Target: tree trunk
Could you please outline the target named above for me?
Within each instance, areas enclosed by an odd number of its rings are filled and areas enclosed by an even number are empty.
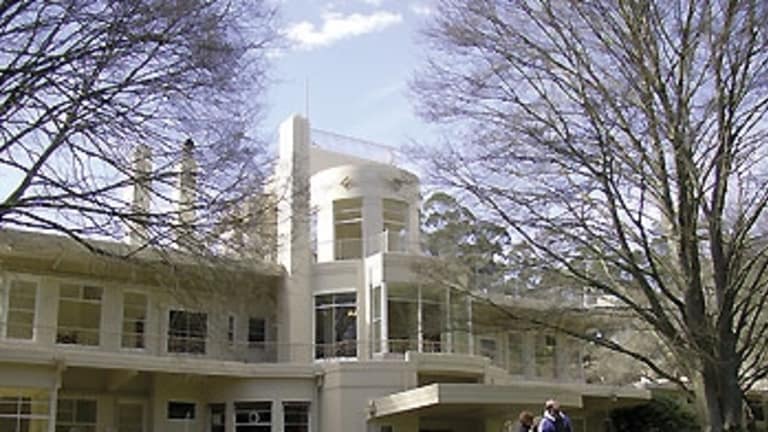
[[[703,432],[733,432],[742,430],[742,393],[738,383],[736,362],[732,360],[719,361],[712,358],[702,358],[701,361],[703,365],[701,377],[695,388],[702,428]]]

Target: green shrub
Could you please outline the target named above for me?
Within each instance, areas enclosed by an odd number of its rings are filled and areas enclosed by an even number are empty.
[[[610,416],[615,432],[700,432],[701,430],[693,414],[675,400],[667,398],[656,398],[647,404],[629,408],[623,408],[612,411]]]

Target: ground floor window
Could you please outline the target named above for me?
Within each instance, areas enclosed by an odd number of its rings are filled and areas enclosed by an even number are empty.
[[[235,432],[270,432],[272,427],[272,421],[271,402],[235,402]]]
[[[196,415],[196,406],[194,402],[169,401],[167,409],[167,418],[170,420],[194,420]]]
[[[283,405],[284,427],[284,432],[310,432],[309,423],[309,402],[285,402]]]
[[[76,431],[79,432],[96,432],[97,418],[97,401],[85,399],[59,399],[57,403],[56,426],[56,432],[63,432]]]
[[[47,432],[49,407],[46,391],[38,394],[34,394],[7,389],[0,389],[0,431],[7,432]]]

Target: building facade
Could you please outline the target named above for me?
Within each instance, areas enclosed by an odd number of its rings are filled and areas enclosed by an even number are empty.
[[[576,431],[603,431],[609,410],[649,400],[650,392],[638,388],[585,384],[580,343],[562,336],[496,324],[505,317],[496,308],[456,287],[428,282],[421,270],[437,261],[421,253],[419,224],[420,190],[419,177],[380,157],[387,149],[371,147],[359,156],[318,145],[318,139],[334,136],[311,130],[307,120],[295,115],[280,126],[279,160],[271,193],[276,197],[277,262],[213,269],[189,261],[173,266],[173,270],[94,256],[67,239],[43,233],[0,232],[0,432],[340,432],[432,432],[503,431],[523,408],[538,413],[545,399],[557,398],[573,419]],[[537,307],[517,299],[498,298],[497,303],[525,309]],[[580,325],[577,317],[558,317]]]

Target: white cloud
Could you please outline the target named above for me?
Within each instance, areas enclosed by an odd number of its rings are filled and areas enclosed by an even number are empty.
[[[317,27],[311,22],[303,21],[290,25],[285,32],[286,37],[298,48],[307,50],[330,45],[340,40],[365,34],[380,31],[390,26],[400,23],[403,19],[401,14],[384,11],[378,11],[367,15],[358,13],[346,14],[329,12],[322,15],[322,25]]]
[[[432,8],[430,6],[423,4],[418,3],[414,3],[409,6],[410,11],[416,15],[422,16],[426,16],[430,15],[434,12]]]
[[[380,6],[383,2],[383,0],[362,0],[363,2],[363,3],[374,6]]]

